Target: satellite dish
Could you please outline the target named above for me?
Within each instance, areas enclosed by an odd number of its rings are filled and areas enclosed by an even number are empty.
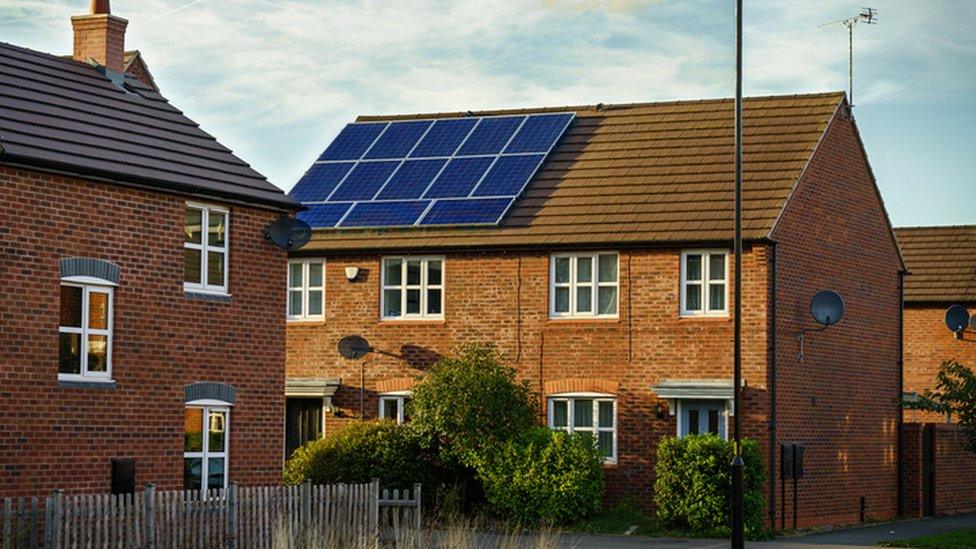
[[[277,246],[289,251],[294,251],[299,249],[307,243],[311,239],[312,230],[310,226],[302,220],[292,217],[282,216],[270,224],[265,231],[266,236]]]
[[[969,324],[972,330],[976,331],[976,315],[973,315],[970,319]]]
[[[356,335],[342,337],[338,343],[338,350],[341,356],[348,359],[360,359],[372,350],[366,338]]]
[[[841,320],[844,310],[844,303],[842,297],[837,293],[831,290],[824,290],[817,293],[812,300],[811,305],[811,314],[818,323],[824,326],[829,326],[835,324]]]
[[[964,330],[970,322],[970,317],[966,308],[958,304],[954,304],[947,309],[945,315],[945,321],[948,328],[953,332],[958,334]]]

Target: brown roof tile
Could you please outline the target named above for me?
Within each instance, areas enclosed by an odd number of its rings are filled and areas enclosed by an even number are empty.
[[[896,228],[895,233],[909,272],[905,282],[905,302],[976,302],[976,225],[948,226]]]
[[[408,249],[470,247],[532,247],[727,241],[732,233],[733,163],[733,100],[722,99],[622,105],[575,106],[478,112],[477,115],[576,111],[576,120],[508,214],[497,227],[370,230],[318,230],[303,251]],[[765,238],[845,94],[837,93],[749,98],[744,103],[744,238]],[[359,121],[468,116],[467,112],[386,116],[362,116]]]

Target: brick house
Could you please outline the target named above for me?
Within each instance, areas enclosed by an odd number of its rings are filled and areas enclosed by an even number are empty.
[[[727,99],[492,112],[361,118],[343,132],[290,193],[311,208],[302,214],[316,229],[311,242],[290,260],[287,339],[288,449],[359,416],[405,419],[404,406],[414,382],[432,361],[468,342],[491,342],[543,398],[540,421],[560,429],[594,432],[605,457],[609,500],[631,497],[648,506],[652,498],[656,446],[660,436],[710,431],[728,437],[732,370],[731,274],[733,102]],[[779,502],[777,463],[779,442],[806,443],[805,474],[799,481],[799,525],[857,522],[862,496],[869,517],[890,518],[897,512],[898,354],[901,258],[844,93],[748,98],[745,103],[744,311],[743,315],[744,435],[759,442],[767,459],[770,521],[791,510],[793,501]],[[348,226],[358,210],[324,200],[373,184],[349,165],[381,148],[387,122],[422,121],[429,126],[411,154],[451,141],[444,121],[486,116],[500,119],[538,116],[568,112],[576,116],[509,211],[497,224],[400,228]],[[807,337],[804,363],[798,363],[798,331],[816,326],[809,312],[812,295],[826,287],[840,292],[847,306],[843,321],[827,330]],[[337,340],[352,333],[366,337],[376,351],[359,360],[344,360],[336,351]],[[410,161],[390,177],[407,195],[413,180],[399,177]],[[478,129],[446,160],[446,174]],[[435,196],[439,176],[417,198]],[[502,139],[529,140],[512,128]]]
[[[909,273],[905,278],[904,335],[904,392],[911,394],[934,388],[936,374],[941,363],[947,360],[954,360],[976,369],[976,333],[970,327],[957,336],[946,327],[945,318],[947,308],[956,304],[966,307],[972,315],[976,315],[976,225],[963,226],[908,227],[895,230]],[[926,421],[944,421],[945,418],[932,413],[905,410],[905,420],[913,422]]]
[[[92,493],[131,489],[149,481],[164,489],[221,487],[231,480],[244,483],[279,481],[283,433],[285,252],[265,240],[264,227],[299,206],[160,96],[140,54],[123,52],[126,21],[109,13],[107,1],[98,1],[89,15],[74,17],[74,53],[67,58],[0,43],[0,236],[0,269],[7,284],[0,300],[0,496],[41,495],[56,489]]]

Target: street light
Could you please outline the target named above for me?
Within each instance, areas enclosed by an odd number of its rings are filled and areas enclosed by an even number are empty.
[[[735,86],[734,203],[734,289],[733,404],[734,426],[733,458],[731,466],[732,490],[732,528],[731,545],[733,549],[744,549],[744,529],[743,484],[744,462],[741,454],[740,431],[741,349],[741,323],[742,237],[741,233],[742,201],[742,0],[735,1]]]

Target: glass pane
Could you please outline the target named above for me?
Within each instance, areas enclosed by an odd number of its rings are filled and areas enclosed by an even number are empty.
[[[303,287],[303,265],[300,263],[291,263],[289,266],[289,287],[298,288]]]
[[[202,232],[202,211],[194,208],[189,208],[186,210],[185,221],[185,242],[201,244]]]
[[[220,411],[211,411],[209,415],[209,424],[208,435],[209,443],[208,452],[225,452],[226,426],[227,416],[226,412]]]
[[[321,288],[323,285],[323,264],[319,262],[314,262],[309,264],[309,287],[314,288]]]
[[[716,410],[708,410],[708,432],[718,435],[719,433],[719,412]]]
[[[552,427],[557,428],[565,428],[568,424],[568,401],[551,401],[551,405],[553,409],[552,415],[553,419]]]
[[[197,490],[201,489],[201,476],[202,458],[184,458],[184,490]]]
[[[612,315],[617,313],[617,287],[599,287],[598,294],[599,303],[598,313],[603,314]]]
[[[184,281],[197,284],[201,283],[201,251],[194,249],[185,249],[185,260]]]
[[[601,282],[617,282],[617,254],[605,254],[599,256],[599,267],[598,280]]]
[[[208,245],[216,247],[224,247],[226,240],[226,214],[221,212],[210,211],[208,219]]]
[[[203,448],[202,436],[203,416],[204,409],[200,408],[186,408],[184,416],[184,452],[202,452]]]
[[[573,401],[574,405],[574,427],[593,427],[593,401],[589,399],[579,399]]]
[[[61,286],[60,297],[60,326],[80,328],[82,323],[82,300],[83,290],[81,287],[69,286]]]
[[[215,286],[224,286],[224,263],[225,257],[222,252],[208,252],[208,273],[207,284]]]
[[[212,457],[208,459],[208,471],[207,488],[208,490],[217,489],[222,489],[224,486],[224,468],[225,458],[214,458]]]
[[[702,256],[698,254],[691,254],[686,256],[686,280],[691,281],[697,281],[701,280],[702,272]]]
[[[402,312],[401,301],[401,293],[399,289],[384,290],[384,316],[393,317],[401,316]]]
[[[106,372],[108,367],[107,361],[108,357],[108,335],[88,335],[88,357],[87,370],[93,372]]]
[[[598,433],[598,439],[597,444],[599,452],[605,457],[613,457],[613,431],[602,431]]]
[[[437,260],[432,260],[428,262],[428,285],[440,285],[442,282],[442,272],[441,261]]]
[[[699,409],[690,409],[688,413],[688,434],[699,434]]]
[[[397,420],[398,416],[398,406],[397,399],[383,399],[382,403],[383,417],[388,419]]]
[[[592,258],[588,257],[579,257],[577,260],[577,282],[590,282],[593,280],[592,275]]]
[[[563,257],[555,258],[555,283],[565,283],[569,282],[570,261],[569,258]]]
[[[709,255],[709,276],[710,280],[716,281],[725,280],[725,256],[721,254]]]
[[[686,287],[686,310],[695,311],[701,310],[701,284],[688,284]]]
[[[437,315],[441,314],[441,290],[437,289],[428,290],[427,295],[427,313]]]
[[[709,284],[709,309],[715,311],[719,311],[724,309],[725,292],[725,288],[724,284]]]
[[[407,285],[419,285],[421,282],[421,261],[417,260],[412,260],[407,262]]]
[[[563,287],[559,288],[555,288],[555,312],[560,313],[565,313],[569,312],[569,292],[569,288]]]
[[[402,272],[402,260],[395,259],[393,260],[385,260],[385,270],[384,268],[385,275],[384,284],[388,286],[395,286],[401,284]]]
[[[293,290],[289,291],[288,308],[288,315],[302,315],[302,290]]]
[[[109,303],[109,297],[108,293],[95,291],[89,291],[89,310],[88,327],[94,329],[108,329]]]
[[[80,360],[81,352],[80,353],[81,338],[81,334],[61,333],[59,347],[59,373],[70,374],[81,374]]]
[[[406,305],[406,314],[419,314],[421,311],[420,305],[421,295],[421,291],[418,289],[407,290]]]
[[[592,312],[592,286],[582,286],[576,288],[576,312]]]
[[[609,401],[600,401],[598,404],[598,414],[599,412],[598,423],[598,427],[613,427],[613,403]]]
[[[308,315],[321,315],[323,312],[323,290],[310,290],[308,294]]]

